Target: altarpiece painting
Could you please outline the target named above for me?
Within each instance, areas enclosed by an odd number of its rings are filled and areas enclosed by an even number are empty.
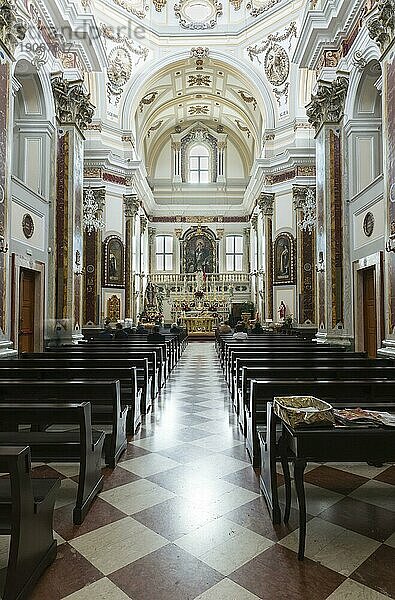
[[[214,273],[217,269],[217,251],[215,235],[207,228],[196,227],[187,231],[181,243],[182,253],[182,267],[184,273],[195,273],[201,271],[205,273]]]

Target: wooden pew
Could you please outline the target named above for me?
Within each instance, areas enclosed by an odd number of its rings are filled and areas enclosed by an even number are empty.
[[[147,358],[149,366],[149,373],[153,376],[155,396],[158,392],[165,382],[165,361],[163,357],[163,347],[154,347],[144,348],[140,350],[134,347],[131,348],[112,343],[109,348],[100,345],[90,344],[81,344],[56,348],[48,348],[43,356],[56,356],[60,358],[75,357],[102,358],[108,358],[112,360],[140,358]],[[24,353],[20,356],[31,356],[31,353]]]
[[[246,412],[246,447],[252,463],[256,466],[260,464],[260,449],[258,441],[258,433],[266,428],[266,412],[267,402],[272,402],[275,396],[311,395],[318,397],[332,404],[337,404],[341,402],[359,402],[363,404],[367,402],[389,402],[393,400],[395,393],[395,380],[381,378],[379,371],[376,377],[364,377],[363,373],[356,379],[347,378],[341,379],[336,379],[328,377],[315,380],[289,380],[284,378],[276,380],[270,379],[252,379],[250,387],[250,399],[249,406]]]
[[[319,351],[312,352],[309,350],[304,350],[276,353],[258,350],[254,353],[246,353],[232,352],[231,357],[231,366],[230,381],[228,382],[232,397],[235,407],[239,415],[239,398],[238,389],[242,389],[242,367],[249,367],[251,368],[263,366],[269,362],[275,366],[276,363],[286,365],[291,364],[295,361],[299,360],[314,361],[320,360],[321,361],[325,359],[325,364],[331,364],[338,360],[338,364],[345,364],[349,361],[357,359],[362,360],[367,360],[366,354],[361,352],[357,353],[342,353]]]
[[[103,364],[114,364],[114,366],[131,366],[137,368],[137,375],[138,383],[141,379],[141,387],[149,397],[148,406],[154,401],[158,391],[159,379],[159,375],[157,366],[156,355],[155,351],[139,352],[117,353],[116,354],[107,352],[103,353],[98,353],[83,349],[78,351],[62,351],[47,353],[21,353],[21,360],[41,360],[52,364],[47,361],[72,361],[73,363],[78,360],[85,361],[94,365],[95,361],[99,361]]]
[[[90,403],[85,402],[80,404],[18,403],[4,404],[0,403],[0,412],[2,427],[0,433],[0,444],[8,446],[29,445],[33,460],[43,462],[79,462],[80,468],[76,504],[73,511],[73,520],[76,525],[82,523],[93,501],[102,488],[103,482],[103,477],[101,473],[101,455],[106,434],[102,431],[92,430]],[[79,431],[14,431],[15,427],[26,424],[42,426],[49,423],[66,424],[74,424],[79,427]]]
[[[136,368],[137,387],[142,390],[140,413],[146,414],[151,409],[152,399],[152,378],[149,374],[148,359],[136,359],[132,360],[126,359],[116,361],[112,364],[105,358],[97,358],[91,359],[83,357],[57,358],[56,355],[45,355],[45,357],[27,358],[20,360],[7,359],[6,361],[0,361],[0,378],[2,373],[3,369],[7,369],[7,365],[11,367],[26,366],[26,368],[33,368],[39,369],[51,367],[66,370],[76,368],[83,368],[88,372],[93,369],[111,368],[115,370],[111,378],[113,380],[119,377],[115,376],[116,369],[125,369]],[[67,379],[67,375],[63,378]]]
[[[136,368],[129,368],[111,367],[93,368],[79,367],[59,368],[54,366],[34,367],[25,366],[24,361],[14,361],[17,366],[10,367],[6,367],[6,363],[12,362],[8,360],[0,361],[0,387],[3,380],[17,379],[38,380],[62,380],[67,382],[74,381],[110,381],[119,380],[121,388],[121,405],[123,409],[128,407],[126,427],[127,433],[133,435],[141,424],[141,413],[140,408],[142,395],[140,390],[137,389],[137,383]]]
[[[155,351],[157,354],[157,362],[162,366],[162,382],[164,383],[169,375],[171,370],[171,363],[169,355],[169,348],[166,343],[160,344],[149,344],[145,340],[139,343],[120,342],[116,340],[110,341],[99,341],[93,340],[73,346],[75,348],[88,348],[96,351],[100,350],[117,352],[122,353],[127,353],[134,350],[140,351]],[[52,352],[63,348],[69,349],[70,345],[65,347],[51,348],[47,349]]]
[[[261,369],[268,368],[272,369],[276,376],[283,371],[287,371],[283,378],[288,378],[288,373],[294,373],[296,378],[311,378],[309,374],[311,367],[318,367],[335,369],[354,368],[376,368],[381,367],[386,368],[395,366],[393,361],[385,358],[381,359],[370,359],[363,357],[355,356],[351,353],[339,358],[334,355],[334,357],[322,357],[319,353],[316,357],[304,356],[302,352],[299,357],[290,359],[286,363],[281,359],[277,357],[259,360],[251,359],[246,360],[242,359],[238,359],[237,363],[238,367],[238,377],[236,394],[239,411],[241,426],[244,427],[244,407],[249,405],[250,380],[266,377],[262,373]]]
[[[90,401],[93,425],[111,425],[111,432],[106,433],[104,447],[105,463],[113,469],[127,446],[127,416],[130,406],[121,407],[121,387],[119,381],[75,381],[47,380],[43,381],[33,380],[19,380],[0,380],[0,403],[25,402],[64,403]]]
[[[231,343],[227,343],[224,348],[223,359],[223,368],[225,372],[229,369],[229,364],[230,354],[232,350],[243,351],[243,348],[251,352],[258,348],[265,349],[269,351],[278,352],[306,350],[310,349],[312,351],[319,351],[321,348],[314,343],[302,341],[295,341],[291,339],[285,343],[280,342],[264,344],[261,342],[252,342],[247,340],[240,344],[240,341],[232,341]]]
[[[5,600],[27,600],[31,595],[36,583],[46,568],[55,560],[57,543],[53,536],[53,516],[56,494],[60,486],[60,479],[32,479],[30,451],[28,447],[8,447],[0,446],[0,472],[9,474],[9,478],[0,478],[0,535],[10,535],[10,547],[6,571],[0,591],[0,596]]]
[[[88,345],[93,344],[97,345],[100,344],[110,348],[113,345],[121,345],[127,348],[128,347],[137,346],[139,351],[149,345],[162,346],[165,348],[166,353],[166,357],[168,361],[168,374],[174,367],[178,359],[177,357],[179,353],[179,341],[176,335],[165,335],[165,342],[149,342],[146,335],[139,336],[137,335],[130,335],[130,336],[121,340],[114,339],[112,340],[101,340],[96,338],[85,341],[81,341],[79,345],[87,344]]]
[[[68,352],[77,354],[81,352],[102,354],[111,353],[118,354],[123,357],[127,357],[131,353],[137,352],[142,353],[146,352],[156,352],[156,362],[160,380],[159,387],[164,385],[167,375],[168,368],[167,361],[167,348],[165,344],[158,346],[151,344],[137,345],[123,344],[115,340],[110,343],[102,341],[96,341],[80,343],[76,345],[68,345],[46,348],[45,353],[54,354]]]

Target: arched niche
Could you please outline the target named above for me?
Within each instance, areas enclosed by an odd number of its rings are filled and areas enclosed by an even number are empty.
[[[348,111],[348,120],[346,126],[346,132],[348,141],[349,167],[349,182],[350,198],[360,194],[374,182],[383,173],[382,140],[382,109],[381,86],[381,68],[379,62],[375,59],[368,62],[363,69],[358,83],[354,88],[355,92],[350,100]]]
[[[50,195],[51,169],[51,154],[54,131],[53,120],[53,115],[48,114],[47,99],[40,78],[34,66],[25,59],[17,61],[14,72],[13,143],[13,155],[12,168],[13,176],[20,180],[33,193],[46,198]]]

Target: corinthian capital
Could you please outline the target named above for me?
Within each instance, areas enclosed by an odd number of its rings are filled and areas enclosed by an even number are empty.
[[[378,12],[367,23],[367,27],[369,35],[377,44],[383,53],[391,44],[395,36],[395,0],[379,0],[377,7]]]
[[[85,130],[92,121],[95,108],[90,101],[90,94],[85,93],[81,80],[70,81],[65,80],[62,74],[53,76],[51,83],[55,104],[56,115],[58,122],[62,125],[76,125],[81,131]]]
[[[306,199],[307,191],[308,188],[305,186],[295,185],[292,187],[293,197],[293,205],[295,210],[302,209],[304,209]]]
[[[24,40],[27,29],[27,24],[18,16],[16,4],[10,0],[0,0],[0,48],[2,44],[10,56],[13,56],[15,50],[19,43]]]
[[[130,194],[128,195],[124,195],[123,199],[124,203],[124,207],[125,213],[126,218],[134,218],[137,214],[140,206],[140,202],[138,198],[137,194]]]
[[[306,113],[310,124],[318,131],[324,123],[339,123],[344,115],[344,106],[348,88],[349,82],[346,77],[340,76],[332,82],[324,81],[319,82],[317,93],[313,95],[311,101],[306,108]]]
[[[273,214],[273,209],[275,194],[273,193],[261,192],[260,196],[258,198],[258,206],[264,216],[272,216]]]

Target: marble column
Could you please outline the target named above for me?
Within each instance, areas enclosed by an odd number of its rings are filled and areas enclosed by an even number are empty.
[[[140,202],[136,194],[124,195],[124,210],[126,222],[125,241],[125,273],[126,277],[125,284],[125,318],[130,319],[134,322],[135,314],[135,273],[133,261],[134,255],[134,242],[136,218],[140,207]]]
[[[352,338],[351,327],[351,314],[346,318],[345,302],[351,303],[351,289],[346,274],[348,267],[348,240],[343,239],[346,228],[346,217],[344,209],[343,184],[343,140],[342,123],[345,100],[348,88],[348,78],[339,75],[333,82],[320,81],[316,92],[307,108],[307,114],[310,122],[316,129],[316,165],[317,179],[316,183],[317,205],[317,234],[316,238],[317,272],[316,280],[318,312],[318,325],[317,342],[349,346]]]
[[[248,273],[251,271],[250,256],[250,228],[248,227],[243,229],[243,250],[244,254],[243,259],[243,271]]]
[[[253,245],[253,251],[254,253],[252,262],[253,266],[253,273],[251,281],[251,299],[255,306],[256,310],[259,314],[262,319],[263,317],[263,289],[262,292],[262,299],[259,292],[260,287],[259,286],[259,248],[260,246],[258,238],[258,214],[254,213],[252,216],[250,222],[252,235],[250,235]]]
[[[316,323],[315,306],[315,238],[316,216],[315,187],[310,187],[294,185],[293,190],[294,208],[296,213],[297,233],[297,288],[298,308],[298,323],[304,325],[310,325]]]
[[[155,255],[155,245],[156,229],[152,227],[148,227],[148,273],[152,273],[156,272]]]
[[[84,150],[84,131],[92,120],[94,108],[80,80],[73,81],[65,80],[61,74],[52,77],[52,88],[55,105],[57,124],[57,156],[55,222],[56,271],[55,308],[56,323],[54,332],[48,332],[50,337],[65,342],[76,341],[82,337],[81,326],[82,322],[83,264],[83,172]]]
[[[382,107],[383,121],[383,162],[384,184],[384,199],[386,199],[386,240],[384,258],[385,280],[384,299],[385,327],[385,334],[381,349],[377,353],[383,356],[395,357],[395,55],[394,51],[395,45],[395,12],[388,3],[381,2],[377,4],[375,12],[367,24],[369,35],[377,44],[381,53],[381,62],[383,81]]]
[[[11,326],[11,279],[10,264],[8,260],[8,253],[10,233],[8,225],[11,200],[11,170],[12,148],[11,144],[13,124],[12,119],[12,92],[11,73],[14,53],[18,44],[24,39],[27,27],[18,14],[16,5],[4,3],[0,8],[0,93],[1,97],[0,108],[0,359],[14,357],[16,353],[10,340]]]
[[[274,200],[275,196],[274,193],[261,192],[261,193],[258,199],[258,206],[262,215],[263,223],[264,258],[264,270],[265,274],[264,287],[264,319],[273,320],[273,243],[272,236],[273,224],[272,222],[273,218]]]
[[[224,235],[224,230],[224,228],[216,229],[216,234],[218,246],[218,273],[226,273],[226,246],[225,248],[226,239]]]
[[[84,232],[84,249],[83,253],[84,261],[84,283],[83,312],[83,323],[91,325],[100,325],[101,280],[102,266],[102,228],[97,228],[90,230],[85,225]],[[97,206],[96,215],[98,222],[102,222],[102,215],[105,203],[106,190],[104,186],[99,188],[89,188],[84,190],[84,217],[87,210],[87,205],[90,195],[92,200]]]
[[[144,294],[146,283],[147,278],[147,274],[145,266],[144,261],[146,250],[146,232],[147,228],[148,220],[145,215],[140,215],[140,228],[139,251],[139,272],[140,278],[139,287],[138,310],[139,315],[143,311],[144,305]]]

